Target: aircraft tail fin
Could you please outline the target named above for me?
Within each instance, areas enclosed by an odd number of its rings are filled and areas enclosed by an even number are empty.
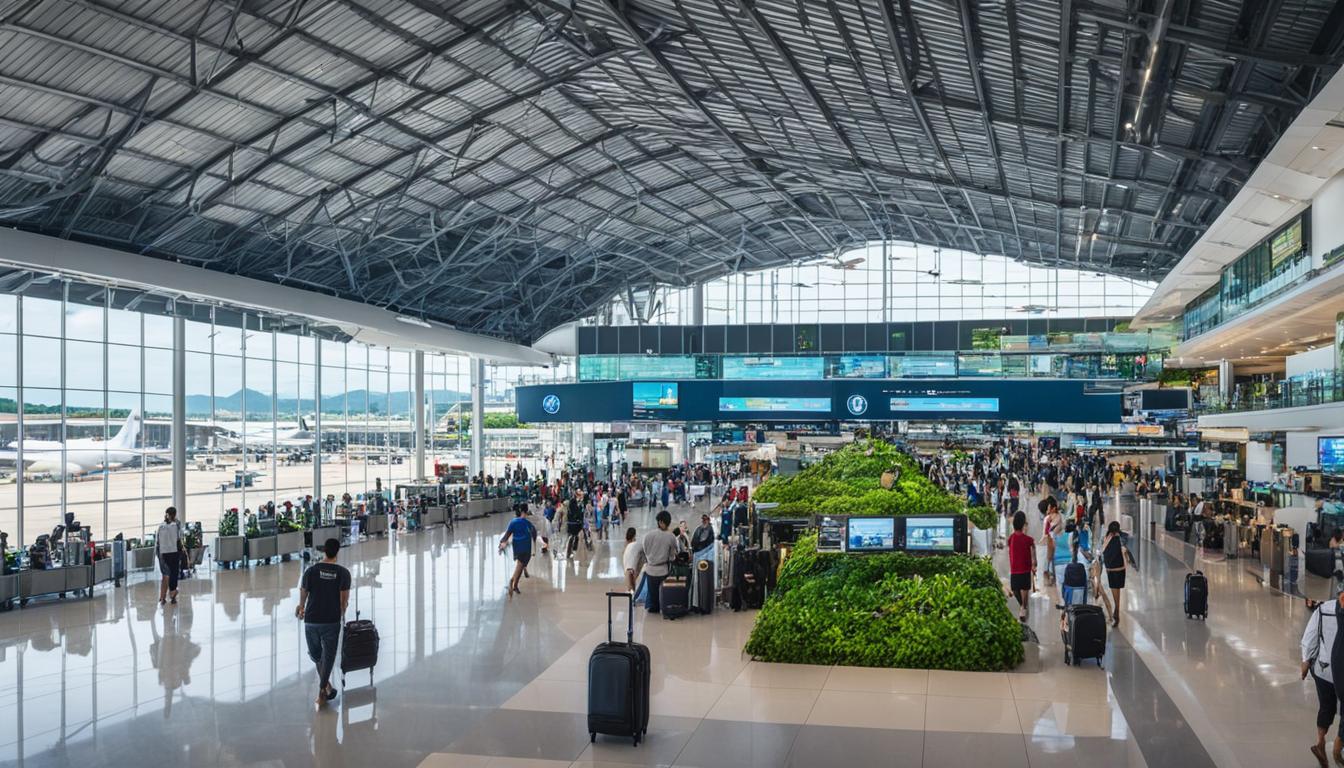
[[[142,427],[142,417],[140,411],[137,409],[130,412],[125,422],[110,442],[109,447],[125,449],[131,449],[135,447],[138,438]]]
[[[305,432],[309,432],[310,428],[307,423],[305,417],[301,416],[299,418],[299,427],[301,431]]]

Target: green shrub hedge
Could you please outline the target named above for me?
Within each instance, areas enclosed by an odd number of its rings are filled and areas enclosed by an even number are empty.
[[[892,445],[876,440],[863,440],[830,454],[792,477],[775,476],[762,483],[754,495],[755,501],[779,503],[779,507],[769,514],[785,516],[821,514],[874,516],[960,513],[965,504],[936,486],[924,476],[915,460]],[[894,467],[900,468],[900,477],[890,490],[881,487],[881,474]]]
[[[1009,670],[1023,660],[1020,625],[1008,609],[997,574],[987,559],[970,556],[919,556],[902,553],[851,555],[816,552],[816,536],[802,537],[781,571],[777,588],[758,615],[745,650],[758,659],[773,662],[987,671]]]

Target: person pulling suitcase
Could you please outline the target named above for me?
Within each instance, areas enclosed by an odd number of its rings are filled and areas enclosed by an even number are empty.
[[[335,562],[341,546],[339,540],[331,537],[323,545],[324,559],[309,567],[302,578],[299,601],[295,613],[296,617],[305,622],[305,634],[309,656],[316,666],[320,685],[316,703],[320,707],[337,696],[337,691],[329,679],[336,660],[337,647],[341,634],[341,622],[348,606],[352,579],[349,571]]]

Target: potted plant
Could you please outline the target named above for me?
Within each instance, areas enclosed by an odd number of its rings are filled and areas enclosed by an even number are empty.
[[[203,542],[203,533],[201,524],[197,522],[191,522],[186,524],[184,531],[183,540],[187,555],[186,569],[193,570],[202,563],[205,550]]]
[[[247,559],[252,560],[269,562],[278,555],[277,535],[264,535],[254,515],[249,514],[246,518],[245,532]]]
[[[232,508],[223,514],[220,521],[218,533],[214,546],[214,555],[215,561],[228,567],[247,558],[247,550],[245,537],[239,535],[239,516],[237,508]]]
[[[288,560],[290,554],[303,551],[305,547],[304,528],[291,512],[281,512],[277,517],[277,552],[282,555],[284,560]]]

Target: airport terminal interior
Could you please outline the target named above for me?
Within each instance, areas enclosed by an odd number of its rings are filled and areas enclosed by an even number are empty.
[[[1167,767],[1343,766],[1344,564],[1344,1],[1315,0],[0,0],[0,766],[379,766],[384,768]]]

